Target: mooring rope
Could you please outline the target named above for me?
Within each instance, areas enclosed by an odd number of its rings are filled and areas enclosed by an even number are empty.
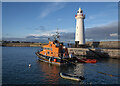
[[[64,59],[62,60],[65,60],[75,65],[77,65],[75,63],[68,61],[70,60]]]
[[[120,77],[120,75],[115,75],[102,72],[98,71],[97,71],[93,69],[87,68],[92,71],[96,71],[98,73],[111,76],[112,77]],[[94,65],[97,66],[99,65]]]
[[[101,72],[97,72],[105,75],[108,75],[112,77],[120,77],[120,75],[114,75]]]

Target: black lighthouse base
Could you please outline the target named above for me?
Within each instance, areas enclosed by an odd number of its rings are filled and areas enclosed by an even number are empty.
[[[85,44],[79,44],[79,41],[75,41],[75,48],[86,48],[89,47]]]

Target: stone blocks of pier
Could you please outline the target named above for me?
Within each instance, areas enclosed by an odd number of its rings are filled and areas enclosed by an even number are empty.
[[[102,41],[100,42],[86,42],[86,46],[87,44],[88,46],[96,48],[96,47],[103,48],[117,48],[115,49],[120,48],[120,41]]]
[[[92,58],[113,58],[120,59],[120,52],[119,54],[120,50],[120,49],[99,49],[91,48],[93,49],[85,48],[68,48],[68,52],[71,53],[73,53],[73,51],[76,56],[80,56]]]

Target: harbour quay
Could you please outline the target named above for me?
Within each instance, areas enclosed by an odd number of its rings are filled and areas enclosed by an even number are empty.
[[[85,45],[90,46],[94,48],[105,48],[116,49],[120,49],[120,41],[107,41],[93,42],[92,41],[90,42],[90,41],[85,43],[87,44]]]
[[[114,41],[116,42],[112,41],[114,42],[105,42],[107,43],[103,42],[99,43],[99,44],[98,46],[96,42],[96,46],[94,42],[94,47],[92,43],[93,42],[86,43],[87,46],[89,43],[89,47],[87,48],[80,48],[76,47],[78,48],[72,47],[73,48],[68,48],[68,52],[71,53],[73,53],[77,56],[87,57],[92,58],[107,58],[120,59],[120,52],[119,54],[120,51],[118,42]]]
[[[104,49],[100,48],[102,49],[98,48],[100,49],[90,48],[92,49],[86,48],[68,48],[68,52],[71,53],[73,53],[73,51],[76,56],[80,56],[84,57],[85,55],[85,57],[94,58],[107,58],[120,59],[120,52],[119,54],[120,50],[120,49]]]

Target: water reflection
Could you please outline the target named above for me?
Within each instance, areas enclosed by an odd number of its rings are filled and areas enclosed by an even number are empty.
[[[67,65],[59,66],[43,62],[39,61],[37,63],[39,67],[39,71],[40,69],[43,73],[42,75],[44,78],[45,79],[41,82],[45,82],[47,84],[59,84],[57,83],[64,84],[68,83],[71,84],[85,84],[89,83],[90,85],[90,83],[94,84],[107,83],[118,83],[118,78],[116,77],[111,77],[108,75],[106,75],[98,73],[99,72],[107,73],[108,74],[119,75],[119,73],[117,71],[118,68],[116,67],[118,63],[116,62],[119,62],[112,59],[110,61],[110,59],[108,60],[100,61],[99,63],[99,61],[95,64],[90,64],[78,63],[75,65]],[[78,82],[66,79],[61,78],[59,74],[61,72],[65,73],[74,74],[80,76],[84,76],[85,78],[86,79],[81,82]],[[91,76],[92,74],[92,78]]]
[[[82,64],[77,64],[75,68],[74,69],[74,74],[78,75],[79,76],[84,76],[84,65]]]
[[[48,82],[50,84],[57,84],[59,80],[59,73],[60,67],[56,65],[54,65],[47,63],[39,61],[36,63],[41,67],[39,67],[41,71],[42,69],[43,75],[41,76],[44,76],[45,80],[44,78],[44,82]]]
[[[65,65],[59,66],[47,63],[39,61],[37,61],[37,65],[38,64],[40,69],[43,73],[42,77],[43,75],[45,77],[44,81],[49,83],[50,84],[56,84],[60,82],[60,80],[64,80],[60,77],[59,73],[61,72],[65,73],[74,74],[80,76],[84,76],[84,65],[83,64],[71,65]]]

